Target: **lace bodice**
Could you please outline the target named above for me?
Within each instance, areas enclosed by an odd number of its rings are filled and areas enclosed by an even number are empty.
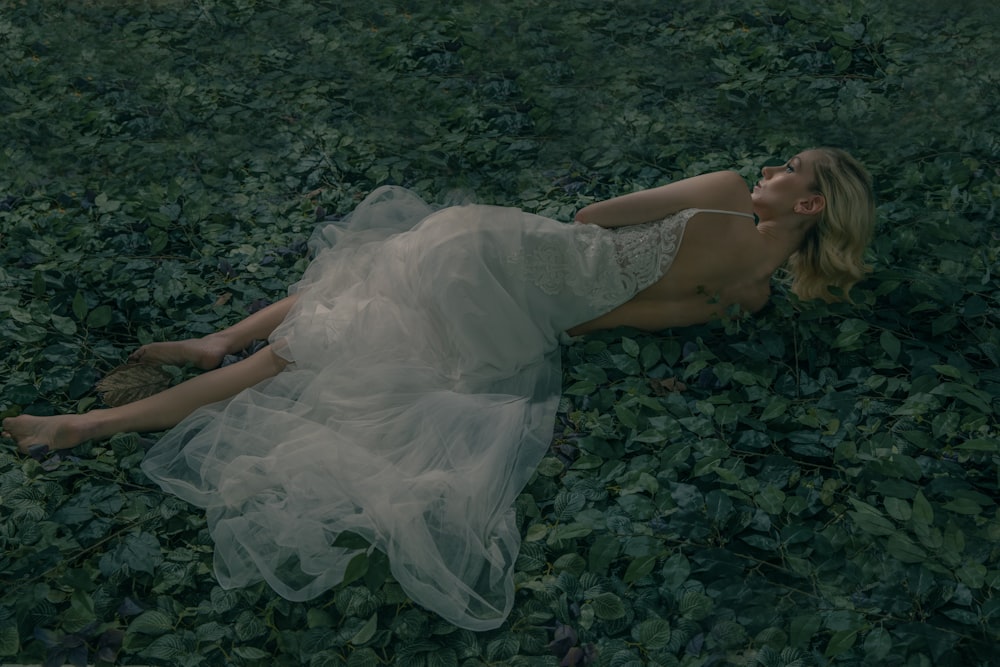
[[[634,294],[651,285],[664,276],[675,258],[687,223],[699,209],[687,209],[670,215],[661,220],[635,225],[629,225],[610,229],[615,257],[621,270],[622,280],[628,290]]]

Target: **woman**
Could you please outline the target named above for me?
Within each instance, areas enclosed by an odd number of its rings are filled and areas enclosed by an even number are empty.
[[[781,167],[767,167],[750,194],[736,172],[712,173],[585,207],[571,226],[511,209],[482,206],[449,208],[435,212],[406,190],[385,187],[370,195],[342,225],[323,227],[316,236],[331,246],[319,254],[288,297],[224,331],[199,339],[146,345],[131,357],[135,361],[216,367],[225,354],[242,349],[255,339],[269,338],[271,345],[248,358],[129,405],[77,415],[7,418],[3,430],[24,451],[36,444],[62,449],[118,432],[171,430],[149,451],[142,468],[163,488],[205,509],[216,546],[215,569],[222,586],[235,587],[265,579],[281,596],[306,600],[339,583],[356,551],[332,545],[344,530],[359,534],[388,554],[393,574],[412,598],[458,625],[479,631],[502,624],[513,603],[512,571],[520,540],[511,505],[548,447],[560,392],[559,337],[624,326],[653,330],[709,321],[732,306],[755,312],[768,302],[770,275],[787,263],[798,296],[834,299],[830,285],[845,293],[865,272],[862,256],[875,220],[870,178],[855,160],[840,150],[823,148],[798,154]]]

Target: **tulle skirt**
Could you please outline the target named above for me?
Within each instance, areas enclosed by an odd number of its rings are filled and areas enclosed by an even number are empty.
[[[388,555],[392,574],[412,599],[459,626],[479,631],[500,626],[513,605],[512,569],[521,540],[512,505],[549,446],[561,387],[559,341],[562,331],[600,315],[631,296],[620,291],[614,255],[600,227],[565,224],[505,207],[465,206],[434,210],[407,190],[385,187],[374,192],[344,221],[318,229],[313,239],[319,252],[293,291],[300,299],[271,337],[272,350],[291,362],[284,371],[228,400],[200,409],[164,436],[144,459],[143,470],[164,489],[204,509],[215,545],[215,571],[222,586],[237,587],[263,580],[288,600],[307,600],[340,583],[357,550],[332,545],[340,532],[354,532]]]

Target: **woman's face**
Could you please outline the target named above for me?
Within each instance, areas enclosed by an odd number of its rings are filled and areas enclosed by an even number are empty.
[[[825,198],[815,190],[814,162],[821,156],[817,151],[804,151],[791,158],[783,165],[763,168],[760,179],[753,189],[751,198],[755,212],[761,220],[769,220],[787,217],[791,214],[810,216],[819,213],[825,204]]]

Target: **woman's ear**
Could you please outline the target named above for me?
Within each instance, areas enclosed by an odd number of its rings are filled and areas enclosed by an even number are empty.
[[[800,200],[795,206],[793,210],[798,214],[812,216],[819,214],[824,210],[826,205],[825,198],[822,194],[814,193],[808,197]]]

